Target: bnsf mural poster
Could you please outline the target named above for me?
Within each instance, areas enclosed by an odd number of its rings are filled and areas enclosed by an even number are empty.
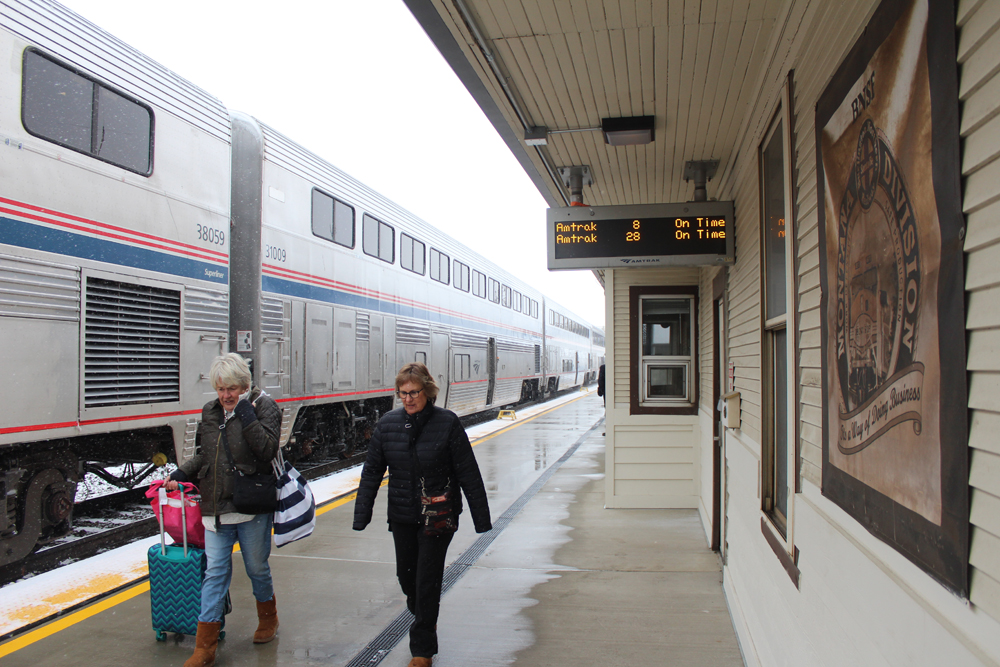
[[[965,347],[958,128],[957,74],[954,50],[954,12],[950,2],[919,0],[885,0],[817,104],[817,143],[820,207],[824,396],[823,491],[869,529],[953,589],[963,593],[967,590],[967,500]]]

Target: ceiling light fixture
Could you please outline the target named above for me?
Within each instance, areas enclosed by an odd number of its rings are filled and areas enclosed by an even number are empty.
[[[641,145],[651,143],[654,139],[654,116],[633,116],[635,117],[603,118],[601,122],[601,128],[606,144],[614,146]]]
[[[543,146],[547,145],[548,129],[544,126],[533,126],[533,127],[526,129],[524,135],[524,143],[529,146]]]

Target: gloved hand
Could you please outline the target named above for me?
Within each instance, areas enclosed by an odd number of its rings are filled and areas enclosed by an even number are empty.
[[[246,398],[241,398],[234,409],[235,416],[240,419],[243,428],[247,427],[258,419],[257,418],[254,407]]]

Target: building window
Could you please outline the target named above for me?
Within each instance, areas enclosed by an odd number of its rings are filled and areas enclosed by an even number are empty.
[[[353,207],[318,190],[312,189],[312,234],[348,248],[354,248],[355,242],[355,212]]]
[[[425,271],[425,244],[417,240],[405,233],[401,233],[400,238],[400,264],[402,268],[411,271],[420,275],[424,275]]]
[[[693,357],[692,352],[694,337],[692,310],[693,298],[652,296],[640,297],[641,372],[642,380],[640,402],[643,406],[692,405],[691,382],[693,372]]]
[[[378,258],[386,263],[393,263],[395,259],[394,250],[394,229],[388,225],[367,214],[363,214],[363,250],[365,254]]]
[[[631,369],[630,414],[665,414],[692,415],[697,413],[697,287],[673,287],[631,286],[629,290],[630,304],[630,365]],[[589,328],[570,320],[567,324],[577,333],[590,339]]]
[[[457,260],[455,260],[454,284],[455,288],[467,292],[470,290],[470,268],[465,264]]]
[[[788,541],[789,501],[793,486],[790,471],[794,470],[794,449],[790,435],[794,418],[794,399],[789,390],[793,385],[794,367],[794,353],[789,344],[790,319],[789,310],[792,281],[792,232],[788,217],[790,193],[788,162],[789,151],[788,120],[783,103],[760,145],[759,153],[762,232],[763,351],[762,366],[763,438],[761,471],[762,509],[782,537]]]
[[[429,265],[430,277],[433,280],[446,284],[450,284],[450,260],[449,256],[432,247],[430,250]]]
[[[147,177],[152,171],[153,147],[153,112],[149,107],[63,65],[33,49],[24,51],[22,89],[22,122],[28,133]]]

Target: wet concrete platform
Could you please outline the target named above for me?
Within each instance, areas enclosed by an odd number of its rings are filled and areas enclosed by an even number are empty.
[[[439,667],[517,664],[544,667],[592,665],[743,665],[722,590],[719,557],[708,549],[698,516],[693,510],[604,510],[603,404],[590,394],[517,421],[502,430],[475,440],[475,452],[486,481],[495,528],[483,537],[475,534],[466,516],[451,545],[439,626],[440,652],[433,663]],[[252,593],[238,554],[234,555],[233,606],[216,665],[357,665],[405,667],[410,658],[405,628],[408,617],[395,577],[391,535],[385,530],[385,492],[381,490],[372,524],[363,532],[352,531],[353,499],[348,497],[325,506],[312,537],[272,552],[271,561],[281,626],[276,641],[257,647],[250,642],[256,622]],[[0,645],[3,667],[23,665],[182,665],[193,650],[195,638],[176,636],[158,643],[150,629],[148,587],[141,584],[62,619]]]

